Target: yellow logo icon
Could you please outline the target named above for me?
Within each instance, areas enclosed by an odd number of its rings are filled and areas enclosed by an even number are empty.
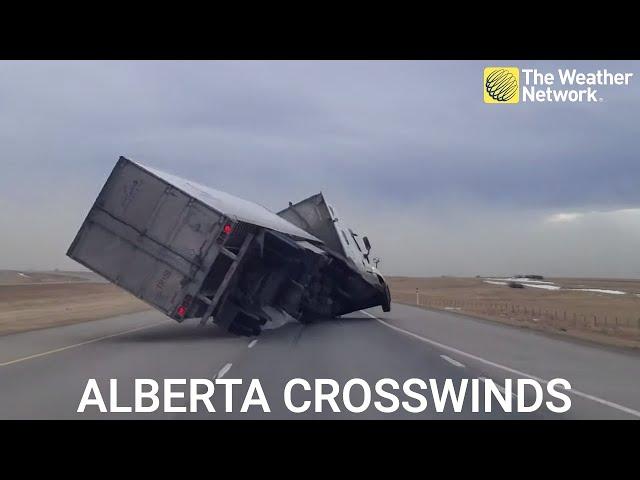
[[[484,102],[493,104],[500,103],[514,104],[519,102],[519,69],[516,67],[486,67],[484,70]]]

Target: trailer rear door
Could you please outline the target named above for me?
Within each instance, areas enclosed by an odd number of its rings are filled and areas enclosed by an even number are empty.
[[[222,215],[136,164],[121,157],[89,213],[70,248],[67,255],[171,316],[187,294],[195,296],[218,252],[215,239],[224,220]]]

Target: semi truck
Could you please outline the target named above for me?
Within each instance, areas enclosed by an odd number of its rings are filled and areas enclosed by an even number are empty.
[[[266,328],[275,328],[292,321],[309,322],[325,318],[334,318],[351,312],[378,306],[389,312],[391,300],[389,289],[381,273],[369,260],[371,244],[367,237],[360,238],[337,217],[334,207],[319,193],[276,213],[260,205],[120,156],[66,253],[69,257],[127,291],[178,322],[196,318],[202,326],[210,322],[237,335],[255,336]]]

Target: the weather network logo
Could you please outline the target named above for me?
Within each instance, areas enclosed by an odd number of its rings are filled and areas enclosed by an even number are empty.
[[[519,103],[519,69],[516,67],[486,67],[484,70],[484,102],[492,104],[504,103],[509,104]]]

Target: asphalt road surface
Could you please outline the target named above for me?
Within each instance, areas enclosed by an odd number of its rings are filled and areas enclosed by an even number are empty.
[[[436,312],[395,304],[387,315],[376,309],[310,325],[290,324],[276,330],[265,331],[257,340],[223,334],[215,326],[200,328],[193,322],[180,325],[155,312],[146,312],[91,322],[0,337],[0,419],[135,418],[239,419],[258,418],[297,418],[506,419],[524,418],[531,419],[639,419],[640,413],[640,357],[639,353],[602,347],[445,312]],[[351,378],[363,378],[373,387],[380,378],[393,378],[401,384],[409,378],[436,379],[441,386],[446,378],[458,386],[463,379],[479,379],[482,386],[488,378],[502,387],[508,379],[533,378],[542,382],[561,377],[571,382],[571,409],[563,414],[552,413],[544,406],[533,413],[505,413],[496,403],[490,413],[485,413],[481,400],[479,414],[471,411],[471,402],[466,402],[461,412],[454,412],[451,401],[442,412],[436,412],[430,395],[423,392],[430,404],[422,413],[412,413],[400,407],[395,413],[383,413],[372,406],[360,414],[347,411],[340,394],[336,400],[341,413],[333,413],[325,402],[322,412],[314,412],[314,393],[296,389],[292,398],[297,406],[310,399],[310,410],[296,414],[286,408],[283,398],[284,385],[292,378],[305,378],[314,386],[314,379],[333,379],[342,387]],[[217,384],[212,400],[216,413],[210,413],[201,405],[197,413],[163,412],[162,408],[153,413],[101,413],[96,406],[89,406],[83,414],[76,411],[90,378],[96,379],[107,406],[110,400],[109,379],[118,379],[117,403],[121,406],[134,406],[134,378],[155,379],[161,386],[164,379],[222,378],[242,380],[243,384],[233,387],[233,401],[226,402],[226,387]],[[271,411],[265,414],[259,406],[251,406],[246,413],[240,411],[251,380],[259,379]],[[351,389],[351,402],[356,406],[364,399],[361,388]],[[178,386],[175,391],[187,391],[186,400],[174,400],[175,405],[189,405],[188,387]],[[399,401],[412,401],[399,390]],[[531,404],[530,392],[525,393],[525,403]],[[374,394],[372,400],[390,404]]]

